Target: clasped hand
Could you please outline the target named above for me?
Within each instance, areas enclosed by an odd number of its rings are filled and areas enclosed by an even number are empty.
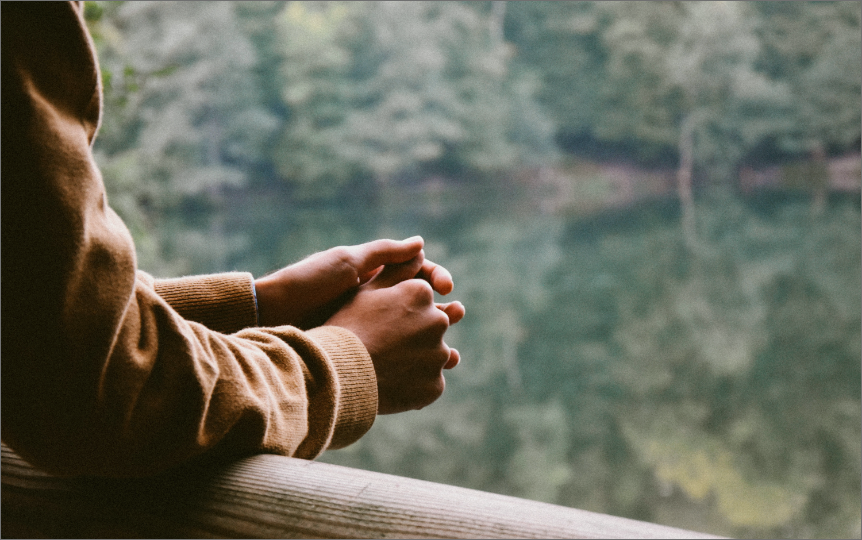
[[[446,296],[454,287],[451,275],[446,269],[424,258],[422,237],[415,237],[404,241],[378,240],[356,246],[338,247],[323,251],[256,281],[259,318],[262,326],[291,325],[306,329],[326,324],[343,327],[357,335],[371,355],[377,377],[379,414],[387,414],[422,408],[436,400],[446,387],[442,370],[454,368],[461,359],[458,351],[447,346],[442,338],[449,326],[461,320],[466,311],[460,302],[440,304],[434,303],[434,291]]]

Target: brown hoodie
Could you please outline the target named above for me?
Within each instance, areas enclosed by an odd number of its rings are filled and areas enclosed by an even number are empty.
[[[219,459],[263,451],[312,459],[327,448],[350,445],[370,428],[377,410],[376,380],[369,355],[357,337],[343,328],[325,327],[304,332],[292,327],[257,328],[251,274],[234,273],[160,281],[136,270],[135,249],[126,227],[109,206],[91,148],[100,120],[102,96],[97,59],[78,2],[3,2],[2,7],[2,331],[2,440],[33,464],[58,475],[140,476],[155,473],[205,453]]]

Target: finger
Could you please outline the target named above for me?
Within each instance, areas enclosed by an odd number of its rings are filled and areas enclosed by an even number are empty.
[[[429,260],[425,260],[416,277],[428,281],[436,292],[443,295],[449,294],[454,289],[454,283],[451,274],[443,267]]]
[[[383,239],[377,240],[349,248],[353,254],[355,268],[360,278],[367,276],[373,277],[373,272],[381,266],[408,262],[418,255],[424,245],[424,241],[420,235],[401,241]]]
[[[457,366],[460,362],[460,354],[458,350],[450,347],[450,353],[449,358],[443,368],[444,369],[451,369]]]
[[[413,278],[418,272],[424,261],[424,253],[420,250],[419,254],[415,256],[412,260],[398,264],[391,264],[387,265],[371,280],[366,284],[372,288],[378,289],[390,287],[402,282]]]
[[[450,325],[456,324],[458,322],[465,316],[465,307],[458,301],[449,303],[443,304],[437,304],[437,308],[444,312],[448,316]]]

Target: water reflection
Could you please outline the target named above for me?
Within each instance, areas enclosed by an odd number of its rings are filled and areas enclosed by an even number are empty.
[[[418,186],[393,186],[376,200],[334,207],[298,206],[271,196],[236,203],[270,208],[271,220],[248,233],[256,241],[241,264],[260,273],[330,246],[423,234],[428,257],[450,268],[457,286],[452,296],[467,305],[467,318],[450,330],[447,341],[462,352],[462,364],[447,375],[447,391],[438,402],[422,411],[379,418],[369,434],[351,448],[325,454],[324,461],[503,493],[729,535],[802,534],[825,505],[853,519],[858,507],[860,467],[860,216],[858,199],[836,197],[825,215],[811,216],[807,199],[753,201],[720,194],[698,204],[700,250],[695,255],[686,250],[675,200],[664,199],[586,216],[545,211],[552,206],[524,185],[445,184],[432,182]]]

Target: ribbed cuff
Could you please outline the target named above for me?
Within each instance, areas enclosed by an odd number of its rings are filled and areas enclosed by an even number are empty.
[[[334,365],[337,373],[340,394],[336,424],[329,448],[334,449],[345,447],[362,437],[371,427],[376,417],[378,404],[377,381],[372,361],[365,347],[356,335],[344,328],[333,326],[325,326],[309,330],[306,334],[323,348]]]
[[[155,292],[171,305],[183,318],[203,324],[213,330],[224,333],[234,333],[244,328],[257,326],[257,314],[253,278],[250,273],[240,272],[155,280],[154,286]]]

